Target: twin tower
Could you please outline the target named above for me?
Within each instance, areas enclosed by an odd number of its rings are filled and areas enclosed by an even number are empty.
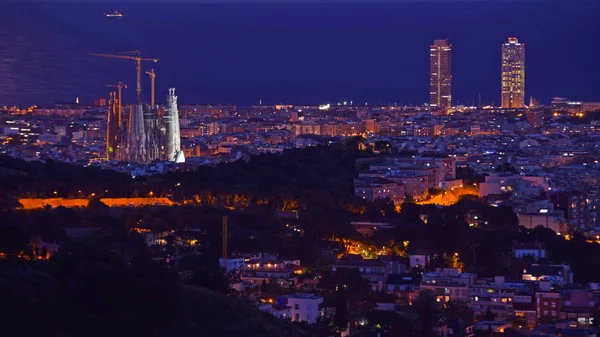
[[[502,43],[501,106],[506,109],[520,109],[525,107],[525,45],[519,41],[516,37],[509,37],[508,42]],[[430,106],[435,107],[443,107],[447,108],[452,106],[452,56],[451,58],[452,47],[447,40],[436,40],[430,47]]]
[[[128,106],[129,113],[126,122],[121,112],[121,105],[112,94],[110,99],[107,127],[107,156],[109,160],[146,164],[156,161],[170,161],[180,163],[186,161],[181,150],[179,121],[177,103],[177,99],[174,88],[170,88],[166,100],[165,107],[139,104]]]

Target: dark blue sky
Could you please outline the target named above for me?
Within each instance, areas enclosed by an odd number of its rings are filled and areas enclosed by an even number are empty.
[[[598,39],[600,35],[600,1],[414,1],[385,4],[170,4],[131,0],[107,4],[86,0],[77,0],[87,4],[0,4],[0,104],[47,104],[56,101],[71,101],[77,96],[86,101],[107,94],[106,84],[122,80],[134,88],[134,66],[127,61],[93,58],[85,54],[89,52],[114,52],[139,49],[146,55],[160,57],[160,63],[144,66],[155,67],[157,74],[157,97],[161,102],[168,86],[176,86],[181,102],[252,104],[262,97],[266,103],[319,103],[345,100],[373,104],[393,102],[412,104],[427,102],[428,96],[428,47],[434,38],[448,38],[453,45],[453,97],[460,102],[476,99],[480,93],[486,102],[499,101],[501,44],[509,36],[518,36],[526,45],[526,95],[536,97],[547,103],[554,95],[584,100],[600,100],[600,71]],[[101,14],[115,8],[126,14],[124,20],[107,20]],[[148,97],[149,80],[144,76],[144,95]],[[133,100],[134,90],[130,89],[125,92],[129,101]]]

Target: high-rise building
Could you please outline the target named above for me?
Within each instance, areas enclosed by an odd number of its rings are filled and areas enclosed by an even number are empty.
[[[524,108],[525,86],[525,45],[519,42],[517,38],[513,37],[510,37],[507,42],[502,45],[502,108]]]
[[[451,107],[451,83],[452,79],[451,70],[451,45],[449,45],[447,40],[435,40],[434,43],[430,47],[430,105],[434,107]]]

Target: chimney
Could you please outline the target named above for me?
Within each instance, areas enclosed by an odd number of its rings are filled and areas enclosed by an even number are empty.
[[[228,253],[228,246],[227,248],[228,240],[228,239],[227,216],[225,214],[222,218],[222,257],[226,266],[227,263]]]

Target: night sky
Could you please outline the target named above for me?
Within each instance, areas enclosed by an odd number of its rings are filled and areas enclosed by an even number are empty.
[[[428,46],[435,38],[448,38],[453,47],[453,94],[455,102],[464,103],[482,98],[486,103],[498,103],[500,94],[500,45],[510,36],[518,36],[526,45],[526,97],[533,96],[547,104],[552,97],[560,96],[583,100],[600,100],[600,68],[597,42],[600,35],[599,1],[389,1],[375,4],[357,3],[281,3],[211,4],[165,3],[154,1],[123,1],[106,4],[91,0],[80,0],[69,3],[1,4],[0,10],[0,104],[48,104],[58,101],[72,101],[78,96],[84,101],[107,95],[105,85],[122,80],[133,88],[135,79],[134,65],[125,61],[89,57],[87,52],[115,52],[139,49],[146,55],[160,58],[160,63],[144,65],[147,69],[154,67],[157,73],[157,99],[161,102],[168,86],[175,86],[182,103],[231,103],[241,105],[256,103],[261,96],[265,103],[312,104],[347,100],[362,104],[420,104],[428,101]],[[126,17],[121,20],[107,20],[101,13],[119,9]],[[149,96],[149,79],[144,77],[145,98]],[[126,98],[133,101],[134,89],[126,90]]]

